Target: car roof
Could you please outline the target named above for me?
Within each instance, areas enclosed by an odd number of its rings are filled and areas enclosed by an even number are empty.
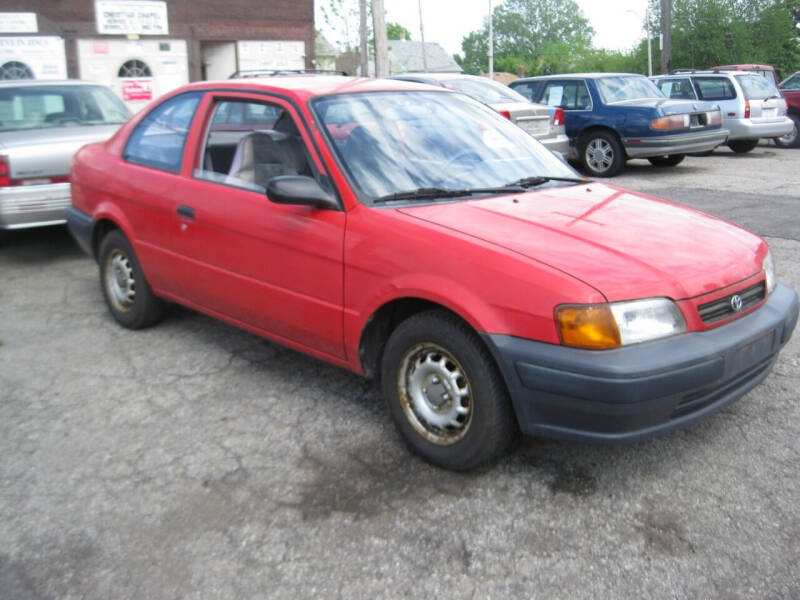
[[[460,79],[487,80],[489,79],[487,77],[483,77],[461,73],[445,72],[409,72],[393,75],[390,78],[404,79],[402,78],[417,79],[428,79],[436,81],[446,81]]]
[[[446,92],[443,88],[427,84],[400,80],[380,79],[357,77],[314,75],[287,75],[264,78],[247,78],[197,82],[183,86],[173,92],[182,92],[194,90],[206,90],[221,89],[243,91],[257,90],[283,92],[298,98],[306,98],[334,94],[379,91],[402,91],[421,90]]]
[[[542,75],[523,78],[516,80],[511,83],[530,81],[562,79],[595,79],[607,77],[632,76],[636,76],[645,77],[645,76],[637,73],[609,72],[610,73],[600,72],[594,72],[592,73],[582,73],[560,74]]]
[[[4,80],[0,81],[0,87],[17,87],[24,86],[28,87],[47,86],[62,86],[66,85],[73,86],[79,86],[83,85],[90,86],[101,86],[106,87],[103,83],[73,79],[61,80],[48,80],[26,79],[13,79],[11,80]]]

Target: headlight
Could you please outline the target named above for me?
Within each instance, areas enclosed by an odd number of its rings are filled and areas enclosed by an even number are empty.
[[[774,265],[771,251],[768,251],[763,262],[763,270],[765,274],[767,293],[771,294],[776,286],[776,282]]]
[[[665,298],[647,299],[606,304],[573,306],[562,306],[556,309],[556,319],[564,345],[590,349],[609,349],[671,336],[685,331],[686,324],[682,314],[674,302]]]

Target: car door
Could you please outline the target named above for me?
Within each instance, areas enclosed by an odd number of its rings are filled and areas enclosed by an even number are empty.
[[[277,175],[305,175],[322,179],[324,167],[314,151],[298,111],[284,99],[238,93],[211,93],[198,113],[198,137],[189,171],[181,184],[182,193],[176,196],[173,214],[172,249],[184,266],[177,276],[182,301],[266,333],[275,338],[338,358],[344,355],[342,334],[344,211],[272,203],[265,194],[266,180]]]
[[[741,118],[744,114],[744,99],[739,97],[736,88],[733,83],[727,75],[698,75],[692,77],[699,99],[719,105],[724,118]]]
[[[565,128],[568,137],[573,140],[582,129],[593,119],[593,102],[589,91],[584,80],[580,79],[567,79],[565,80],[545,80],[541,88],[539,103],[563,109],[565,114]]]
[[[121,223],[130,237],[149,283],[156,291],[181,296],[184,291],[180,287],[182,264],[171,249],[174,230],[175,202],[180,203],[185,192],[182,173],[185,151],[192,121],[203,96],[204,92],[188,92],[168,98],[155,107],[140,121],[126,142],[114,181],[115,201],[121,207],[126,223]]]

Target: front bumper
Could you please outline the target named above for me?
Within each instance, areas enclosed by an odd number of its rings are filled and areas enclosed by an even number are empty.
[[[690,132],[671,135],[623,138],[622,141],[626,152],[629,158],[642,158],[709,151],[724,143],[728,137],[728,129],[716,129],[697,132]]]
[[[14,229],[43,226],[61,224],[65,222],[65,211],[70,204],[70,183],[56,183],[52,184],[7,187],[0,189],[0,229]]]
[[[730,119],[726,119],[723,125],[731,132],[727,140],[754,139],[781,137],[792,132],[794,127],[793,121],[787,117],[776,117],[770,118]]]
[[[720,409],[741,397],[767,377],[781,348],[788,342],[798,318],[798,298],[794,290],[779,284],[763,306],[738,320],[708,331],[688,333],[657,341],[605,351],[593,351],[537,342],[509,336],[484,334],[484,338],[498,361],[510,392],[520,426],[525,434],[579,440],[609,442],[632,441],[665,432],[694,421]]]

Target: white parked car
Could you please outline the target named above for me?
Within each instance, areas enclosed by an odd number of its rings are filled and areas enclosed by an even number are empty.
[[[70,204],[70,187],[68,176],[72,158],[79,148],[88,143],[102,141],[110,137],[130,116],[130,111],[110,89],[100,84],[77,81],[48,81],[14,80],[0,82],[0,230],[52,225],[65,223],[65,212]]]

